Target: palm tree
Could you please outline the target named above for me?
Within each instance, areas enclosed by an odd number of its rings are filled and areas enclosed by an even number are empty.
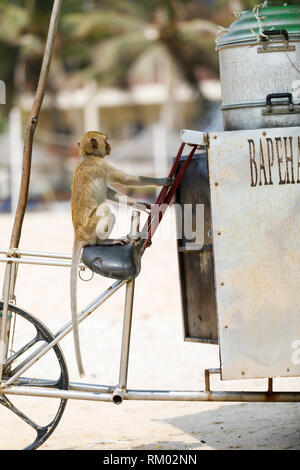
[[[20,91],[29,90],[35,90],[38,78],[44,47],[52,5],[52,2],[42,2],[35,0],[0,0],[0,78],[6,82],[8,109],[12,103],[14,95],[17,95]],[[83,0],[64,0],[63,14],[67,14],[71,11],[81,11]],[[63,45],[62,35],[60,38],[57,49],[61,49]],[[57,54],[54,63],[54,67],[60,54]]]
[[[167,123],[169,117],[176,114],[173,107],[175,90],[174,71],[179,69],[185,79],[196,91],[199,99],[202,99],[195,71],[199,65],[207,65],[212,69],[217,70],[217,59],[214,50],[214,37],[218,27],[206,18],[201,20],[193,19],[202,13],[194,10],[199,2],[194,0],[164,0],[163,2],[155,0],[127,0],[126,2],[118,0],[65,0],[56,45],[56,53],[53,59],[49,77],[48,92],[56,93],[57,79],[67,73],[82,77],[95,79],[102,85],[127,86],[128,71],[138,58],[149,53],[159,52],[163,49],[165,53],[166,67],[166,82],[169,87],[169,110],[165,113]],[[33,91],[36,85],[51,6],[51,2],[40,2],[33,0],[17,1],[0,0],[0,46],[2,52],[0,62],[0,76],[8,85],[8,101],[11,102],[14,96],[25,90]]]
[[[214,50],[214,37],[217,30],[216,24],[229,25],[233,19],[232,10],[250,8],[258,4],[256,0],[167,0],[64,0],[59,34],[57,40],[56,54],[52,63],[53,75],[80,71],[104,84],[126,85],[126,73],[134,61],[141,55],[159,45],[165,48],[169,56],[188,82],[198,90],[196,73],[197,67],[204,65],[217,72],[218,68],[218,60]],[[52,3],[33,0],[0,0],[0,78],[6,82],[9,102],[15,89],[34,88],[37,80]],[[298,4],[298,0],[289,0],[288,4]]]
[[[117,0],[101,1],[94,0],[90,3],[90,7],[88,11],[65,15],[62,21],[62,29],[66,37],[72,38],[72,44],[67,44],[65,50],[68,54],[66,61],[75,60],[71,53],[79,42],[83,45],[90,44],[85,49],[85,56],[88,61],[85,72],[96,78],[103,84],[126,85],[126,73],[139,56],[146,53],[156,47],[164,47],[170,58],[181,72],[185,79],[199,92],[197,78],[195,72],[196,66],[207,65],[217,71],[217,60],[214,53],[214,37],[217,31],[216,25],[206,19],[193,19],[184,8],[196,4],[195,0],[163,0],[165,1],[129,0],[122,2]]]

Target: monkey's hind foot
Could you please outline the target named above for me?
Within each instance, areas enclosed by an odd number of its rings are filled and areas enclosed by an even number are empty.
[[[121,237],[117,239],[108,239],[104,240],[98,239],[97,244],[98,245],[112,246],[117,245],[126,245],[130,243],[131,241],[131,239],[127,236],[123,237]]]
[[[127,236],[125,237],[120,237],[122,238],[111,240],[113,241],[113,245],[126,245],[130,243],[131,241],[131,239]]]

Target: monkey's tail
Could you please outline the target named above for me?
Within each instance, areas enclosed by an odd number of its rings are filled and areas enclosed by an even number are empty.
[[[80,347],[79,336],[78,323],[77,312],[78,314],[77,305],[77,279],[78,269],[81,257],[82,249],[83,247],[81,243],[75,240],[74,241],[73,248],[71,269],[70,284],[71,308],[72,315],[73,333],[74,342],[76,359],[79,373],[81,377],[84,375],[84,371],[81,354]]]

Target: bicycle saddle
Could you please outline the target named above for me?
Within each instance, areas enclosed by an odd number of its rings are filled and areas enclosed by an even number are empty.
[[[135,243],[132,241],[126,245],[90,245],[85,247],[82,254],[82,262],[90,269],[94,272],[103,276],[120,280],[128,280],[137,277],[141,269],[141,261],[142,249],[145,241],[142,239]]]

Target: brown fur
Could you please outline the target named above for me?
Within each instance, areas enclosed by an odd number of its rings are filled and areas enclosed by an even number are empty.
[[[114,218],[105,202],[108,195],[114,201],[118,200],[119,194],[106,186],[120,185],[127,186],[164,186],[170,184],[170,178],[153,178],[129,175],[111,165],[104,157],[110,153],[111,148],[107,140],[107,136],[100,132],[91,131],[84,134],[79,144],[80,159],[75,168],[73,177],[71,205],[72,211],[72,219],[74,230],[74,241],[71,271],[71,305],[75,348],[78,367],[80,375],[84,374],[81,358],[79,343],[76,294],[76,286],[78,267],[80,260],[82,248],[88,245],[94,245],[98,243],[105,243],[113,226],[113,221],[110,231],[106,233],[107,223],[101,224],[105,213]],[[143,210],[148,206],[129,197],[128,204]],[[122,243],[117,240],[112,243]],[[99,237],[99,229],[101,232]]]

